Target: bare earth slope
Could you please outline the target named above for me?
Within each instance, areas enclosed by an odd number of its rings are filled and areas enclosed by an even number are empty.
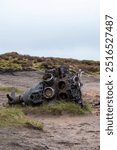
[[[100,126],[99,124],[100,120],[99,115],[99,106],[95,104],[99,103],[99,79],[89,76],[83,76],[81,80],[83,81],[84,86],[82,90],[83,92],[83,96],[90,100],[91,105],[92,104],[93,108],[93,112],[91,115],[79,116],[70,116],[66,115],[60,116],[37,116],[34,115],[30,116],[44,123],[44,131],[40,131],[32,129],[22,128],[0,128],[0,150],[49,150],[47,149],[54,150],[99,150],[99,135],[100,131],[99,130]],[[14,74],[6,73],[0,74],[0,86],[14,86],[22,89],[25,90],[41,80],[42,72],[30,71],[26,71],[28,72],[21,71],[23,72],[15,72]],[[7,102],[6,98],[5,93],[0,91],[0,105]]]

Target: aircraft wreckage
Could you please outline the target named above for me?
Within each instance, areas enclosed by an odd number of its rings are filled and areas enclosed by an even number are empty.
[[[25,92],[24,93],[23,95],[15,96],[15,91],[13,91],[12,90],[11,95],[7,94],[8,102],[9,105],[20,104],[33,105],[37,105],[41,104],[46,101],[47,102],[56,102],[61,101],[70,102],[74,102],[81,105],[81,107],[83,107],[83,103],[81,89],[82,84],[80,80],[80,72],[76,73],[70,72],[68,66],[61,66],[61,67],[50,69],[45,70],[45,72],[42,78],[42,81]]]

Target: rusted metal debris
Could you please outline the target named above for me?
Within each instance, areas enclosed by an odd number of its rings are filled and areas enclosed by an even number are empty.
[[[68,66],[61,66],[61,67],[50,69],[45,70],[45,72],[43,76],[42,81],[25,92],[23,95],[15,96],[15,91],[12,91],[11,95],[7,94],[8,102],[9,105],[20,104],[25,103],[23,104],[30,105],[36,105],[41,104],[45,101],[49,102],[62,101],[78,103],[79,104],[83,107],[83,103],[81,89],[82,84],[80,80],[80,73],[71,73]]]

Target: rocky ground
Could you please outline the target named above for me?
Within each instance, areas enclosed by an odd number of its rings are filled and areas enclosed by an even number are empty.
[[[100,144],[100,127],[99,106],[99,98],[100,100],[99,91],[99,85],[100,87],[99,79],[93,76],[88,76],[86,75],[81,78],[81,80],[84,85],[82,89],[83,95],[85,98],[89,99],[90,102],[93,108],[93,110],[92,114],[83,116],[70,116],[66,115],[60,116],[39,116],[31,115],[34,119],[38,120],[43,123],[44,123],[44,130],[42,131],[32,129],[24,128],[0,128],[0,150],[49,150],[47,149],[54,150],[59,150],[57,149],[64,150],[99,150]],[[21,71],[23,72],[7,73],[0,73],[0,86],[13,86],[23,89],[21,90],[25,90],[41,80],[42,72],[36,72],[32,71],[26,72]],[[7,100],[4,92],[0,92],[0,105],[2,105],[7,102]]]

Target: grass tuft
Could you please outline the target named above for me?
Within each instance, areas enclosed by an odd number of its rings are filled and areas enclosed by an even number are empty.
[[[1,86],[0,89],[0,91],[7,93],[8,92],[12,92],[13,88],[14,89],[16,93],[20,94],[24,91],[23,90],[15,87],[16,88],[12,87]]]
[[[43,124],[34,119],[29,117],[31,115],[29,114],[44,115],[42,114],[49,115],[59,115],[66,114],[81,115],[89,113],[91,113],[91,107],[88,102],[85,101],[84,103],[84,107],[82,108],[77,104],[69,102],[63,102],[51,104],[46,104],[45,102],[43,105],[34,107],[30,106],[27,106],[23,107],[18,105],[14,106],[0,107],[0,127],[11,127],[13,126],[18,127],[23,126],[29,128],[42,130],[43,128]]]
[[[37,121],[36,121],[32,119],[31,119],[25,115],[21,108],[15,107],[0,107],[0,127],[13,127],[11,126],[20,127],[18,126],[32,127],[32,128],[41,130],[43,129],[43,125]]]
[[[34,114],[46,114],[57,115],[61,115],[65,113],[70,114],[77,114],[75,115],[84,114],[91,113],[91,107],[89,103],[85,101],[84,103],[84,107],[82,108],[81,109],[80,105],[70,102],[63,102],[51,104],[46,104],[46,103],[38,107],[36,106],[37,107],[26,106],[23,110],[25,114],[31,113]]]

